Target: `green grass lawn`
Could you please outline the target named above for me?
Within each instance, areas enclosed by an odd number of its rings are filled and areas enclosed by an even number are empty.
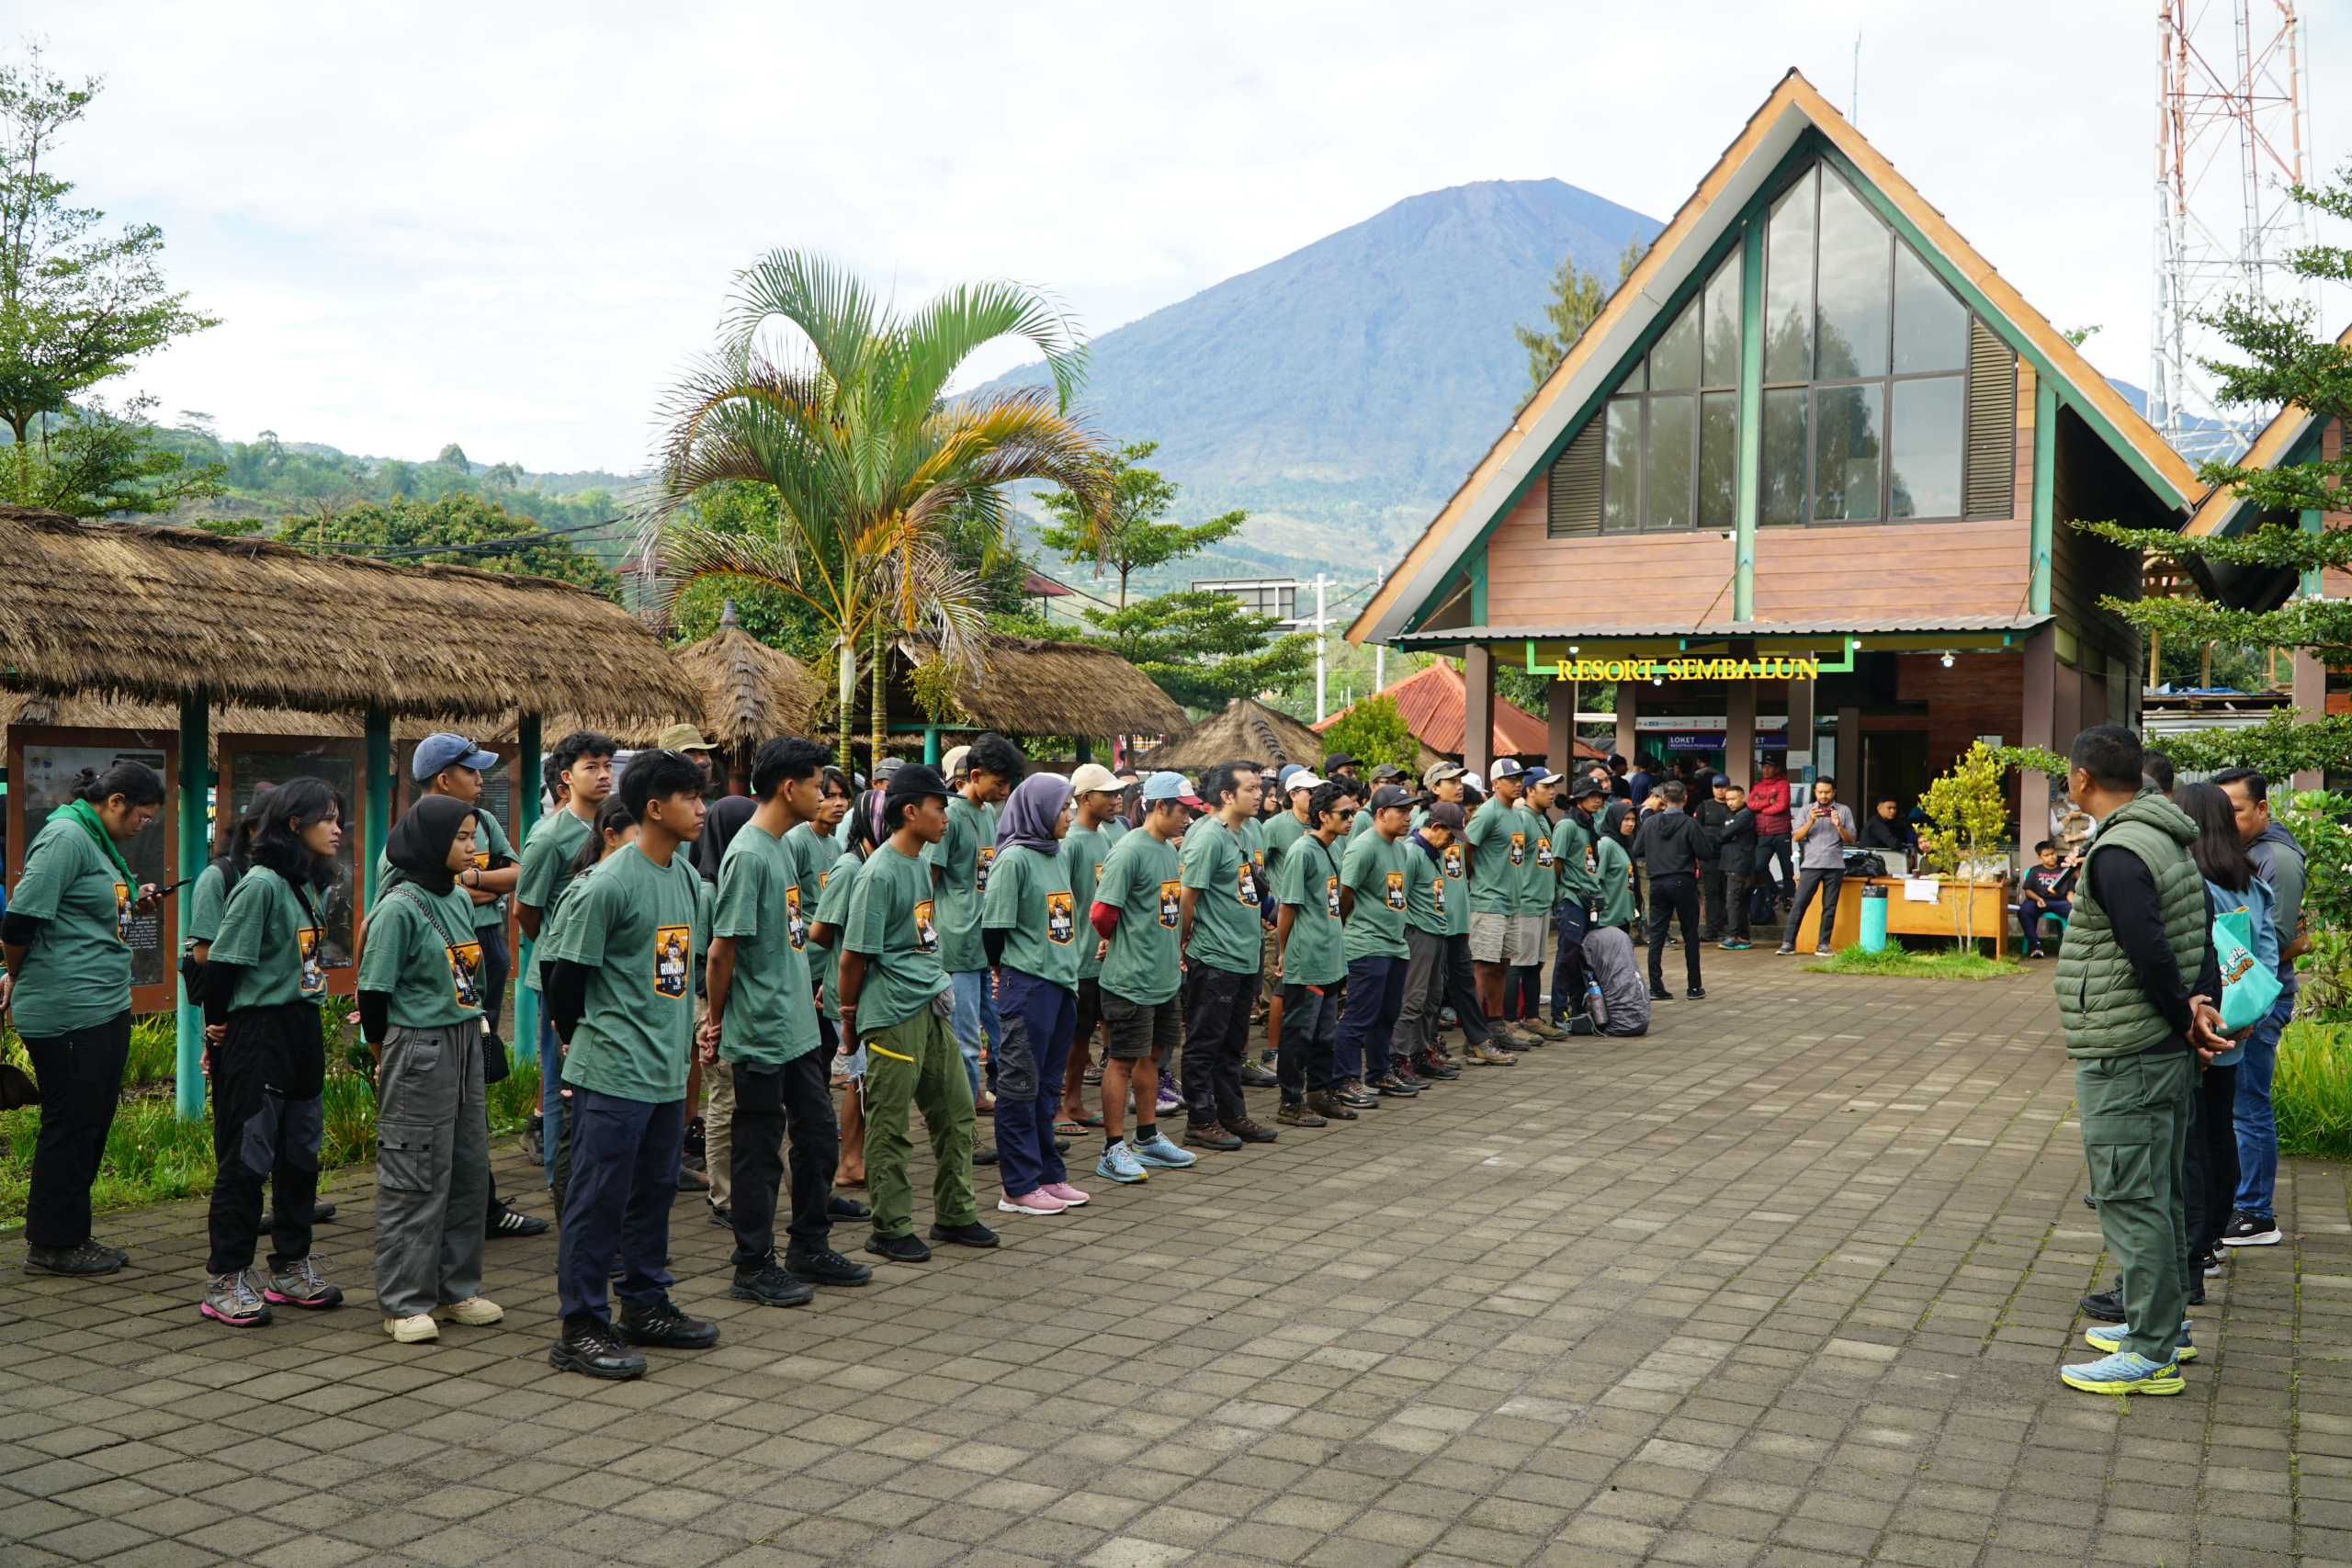
[[[2297,1021],[2287,1026],[2280,1042],[2272,1085],[2274,1112],[2281,1154],[2352,1160],[2352,1024]]]
[[[1973,947],[1946,946],[1930,949],[1905,949],[1893,942],[1877,953],[1867,953],[1858,942],[1837,953],[1832,958],[1804,964],[1808,970],[1825,973],[1959,980],[1982,980],[2023,973],[2027,966],[2017,959],[1992,959]]]

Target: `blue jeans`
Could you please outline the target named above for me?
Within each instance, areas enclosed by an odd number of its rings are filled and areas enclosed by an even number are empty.
[[[975,1100],[982,1084],[982,1055],[984,1040],[991,1064],[1004,1034],[988,970],[953,973],[950,976],[953,995],[952,1032],[956,1039]]]
[[[1054,1145],[1053,1128],[1060,1102],[1062,1080],[1077,1021],[1076,992],[1007,965],[1001,969],[1004,1010],[1012,1021],[1000,1047],[994,1120],[1000,1179],[1007,1194],[1021,1195],[1066,1179],[1066,1168]]]
[[[561,1046],[542,998],[538,1010],[539,1024],[538,1057],[542,1081],[542,1134],[543,1163],[548,1188],[554,1189],[557,1155],[565,1120],[566,1102],[561,1095]]]
[[[2297,988],[2290,985],[2246,1041],[2237,1074],[2233,1112],[2240,1169],[2234,1207],[2248,1215],[2267,1219],[2274,1216],[2278,1148],[2271,1089],[2279,1037],[2292,1011]]]
[[[1408,959],[1385,955],[1359,957],[1349,962],[1347,987],[1336,1044],[1334,1077],[1339,1079],[1374,1079],[1389,1073],[1393,1032],[1402,1005]]]
[[[584,1315],[604,1325],[611,1322],[607,1285],[609,1265],[617,1248],[625,1269],[618,1293],[641,1309],[661,1301],[673,1281],[665,1266],[684,1129],[684,1101],[644,1103],[575,1087],[572,1102],[575,1114],[569,1179],[563,1205],[559,1293],[562,1317]]]

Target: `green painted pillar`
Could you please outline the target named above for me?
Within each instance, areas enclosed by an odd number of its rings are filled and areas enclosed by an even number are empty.
[[[369,708],[365,718],[364,764],[365,823],[360,859],[364,896],[361,908],[370,908],[381,890],[375,886],[377,862],[388,844],[390,821],[392,756],[390,715],[380,708]]]
[[[209,858],[208,804],[212,781],[209,759],[209,703],[205,694],[198,693],[182,699],[178,744],[181,762],[177,876],[183,880],[199,875]],[[193,1120],[204,1114],[205,1085],[202,1070],[203,1021],[200,1004],[187,994],[184,978],[176,1015],[175,1105],[178,1116]],[[184,918],[191,900],[185,890],[177,896],[177,909]]]
[[[540,772],[542,749],[542,719],[537,712],[518,715],[517,752],[510,785],[514,804],[514,841],[518,852],[539,820],[541,810]],[[513,969],[517,981],[510,1053],[516,1060],[537,1056],[539,1005],[537,994],[519,981],[528,972],[534,943],[517,926],[518,947]]]
[[[1082,735],[1074,737],[1074,763],[1082,766],[1092,762],[1092,754],[1091,738]]]
[[[2310,599],[2324,598],[2323,571],[2319,569],[2313,569],[2301,573],[2299,591],[2301,597]],[[2323,531],[2322,513],[2316,510],[2305,510],[2300,513],[2299,525],[2301,532],[2316,535]]]
[[[935,727],[927,727],[924,730],[924,748],[923,760],[926,765],[937,767],[942,761],[941,731]]]
[[[1737,413],[1738,463],[1736,485],[1735,571],[1733,584],[1733,620],[1744,624],[1753,621],[1754,548],[1760,511],[1760,466],[1762,367],[1765,333],[1763,294],[1764,255],[1764,224],[1759,217],[1747,222],[1742,235],[1742,318],[1741,359]]]
[[[2054,470],[2058,405],[2055,387],[2047,376],[2037,375],[2035,387],[2033,462],[2031,492],[2030,608],[2033,615],[2049,615],[2052,607],[2052,556],[2054,527]]]

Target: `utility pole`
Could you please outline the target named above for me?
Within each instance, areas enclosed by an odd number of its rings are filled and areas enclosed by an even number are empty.
[[[1326,575],[1318,572],[1316,581],[1316,710],[1317,724],[1327,716],[1327,674],[1324,635],[1327,624],[1325,611]]]
[[[1385,689],[1385,644],[1375,644],[1375,692]],[[1378,571],[1375,588],[1375,596],[1385,585],[1385,567]]]

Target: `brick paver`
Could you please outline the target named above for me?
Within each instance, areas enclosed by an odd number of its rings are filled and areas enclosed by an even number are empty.
[[[1056,1220],[1006,1217],[1001,1251],[958,1251],[786,1313],[728,1300],[725,1236],[684,1201],[673,1235],[681,1304],[724,1323],[717,1350],[662,1356],[642,1382],[606,1386],[550,1371],[552,1239],[492,1244],[489,1292],[510,1309],[500,1329],[448,1328],[437,1348],[392,1346],[368,1298],[369,1186],[355,1174],[332,1183],[346,1220],[322,1232],[354,1304],[240,1335],[198,1318],[202,1206],[174,1203],[101,1221],[135,1266],[92,1283],[8,1276],[0,1295],[0,1562],[289,1564],[1071,1564],[1112,1568],[1283,1563],[1342,1568],[1453,1564],[2208,1564],[2352,1560],[2352,1217],[2341,1167],[2292,1161],[2280,1172],[2284,1247],[2242,1250],[2203,1309],[2185,1397],[2129,1403],[2064,1391],[2054,1366],[2087,1356],[2074,1303],[2101,1267],[2046,976],[1972,985],[1817,976],[1761,951],[1710,957],[1711,1000],[1661,1007],[1650,1039],[1558,1044],[1329,1132],[1283,1131],[1280,1143],[1123,1189],[1080,1175],[1098,1201]]]

